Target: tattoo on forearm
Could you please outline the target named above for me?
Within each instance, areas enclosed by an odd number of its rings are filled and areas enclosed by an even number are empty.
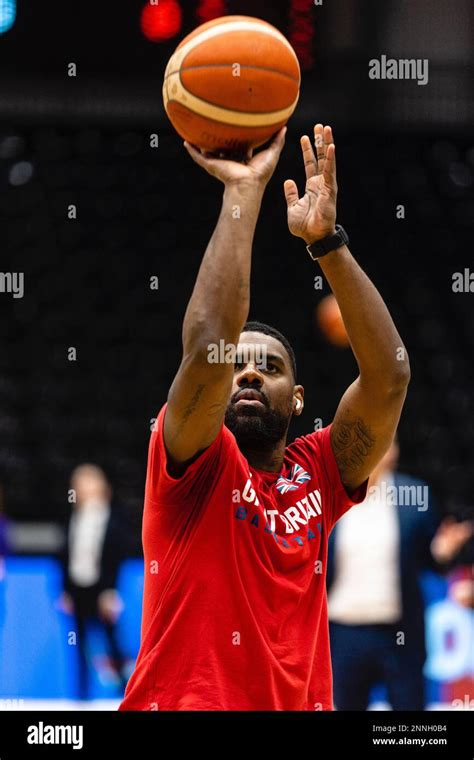
[[[355,470],[364,464],[365,460],[370,453],[375,441],[375,439],[369,427],[365,424],[361,417],[354,420],[339,422],[336,426],[331,429],[332,434],[331,441],[333,449],[340,471],[346,473]]]

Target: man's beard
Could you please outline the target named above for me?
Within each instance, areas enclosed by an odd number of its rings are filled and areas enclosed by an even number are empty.
[[[237,411],[232,403],[227,409],[225,416],[225,424],[235,436],[239,448],[244,450],[248,449],[271,450],[287,434],[290,418],[290,413],[285,416],[280,412],[267,408],[257,411],[253,408]]]

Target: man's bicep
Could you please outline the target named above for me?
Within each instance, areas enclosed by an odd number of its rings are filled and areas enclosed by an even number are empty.
[[[331,445],[336,459],[343,484],[349,490],[355,489],[366,480],[388,449],[393,440],[399,421],[406,395],[406,387],[383,393],[363,386],[359,376],[345,392],[338,407],[331,429]]]
[[[177,465],[189,462],[201,452],[212,444],[217,436],[222,425],[232,386],[233,364],[210,364],[205,356],[200,357],[184,357],[169,391],[163,429],[164,441],[170,462]]]

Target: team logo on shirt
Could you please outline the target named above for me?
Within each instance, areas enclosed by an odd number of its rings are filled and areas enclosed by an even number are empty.
[[[295,464],[292,468],[289,479],[282,476],[279,477],[275,484],[278,491],[283,494],[287,493],[287,492],[296,490],[305,482],[309,481],[311,477],[299,464]]]

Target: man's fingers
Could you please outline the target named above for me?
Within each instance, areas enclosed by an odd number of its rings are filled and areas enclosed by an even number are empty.
[[[299,199],[297,185],[293,180],[286,180],[284,183],[284,192],[288,208],[297,203]]]
[[[249,163],[250,166],[258,170],[265,169],[269,167],[275,167],[285,142],[285,137],[287,128],[283,127],[275,136],[269,146],[252,157]]]
[[[331,126],[327,125],[324,127],[323,134],[323,139],[326,150],[328,145],[334,142]]]
[[[193,160],[201,167],[211,174],[213,174],[215,165],[217,159],[207,157],[204,155],[196,148],[186,141],[185,140],[184,146]]]
[[[285,142],[285,138],[287,130],[287,126],[283,126],[276,134],[268,148],[267,151],[275,157],[278,157],[282,150]]]
[[[270,146],[275,146],[280,152],[283,147],[285,141],[285,137],[287,132],[287,128],[288,127],[284,126],[276,133],[274,138]]]
[[[326,147],[324,143],[324,129],[322,123],[317,123],[314,128],[314,142],[316,151],[317,163],[317,175],[323,174],[324,162],[326,154]]]
[[[337,186],[336,179],[335,145],[332,143],[328,145],[326,153],[326,158],[324,162],[324,166],[323,173],[325,183],[335,190]]]
[[[304,135],[300,141],[302,151],[303,159],[305,169],[306,181],[312,177],[317,175],[317,161],[308,136]]]
[[[193,159],[197,163],[202,167],[206,163],[206,159],[204,155],[194,146],[186,141],[183,142],[184,146],[189,154]]]
[[[337,185],[336,180],[336,165],[334,140],[331,126],[327,125],[322,130],[322,136],[324,148],[324,155],[325,159],[322,168],[325,182],[335,189]]]

